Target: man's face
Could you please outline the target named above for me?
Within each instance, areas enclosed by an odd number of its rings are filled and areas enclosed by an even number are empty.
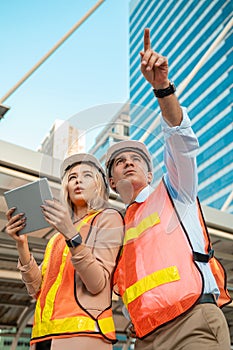
[[[145,161],[142,156],[135,152],[123,152],[115,157],[111,170],[111,176],[109,180],[110,185],[112,189],[117,190],[122,197],[126,194],[122,192],[129,191],[131,197],[130,202],[135,199],[138,193],[151,182],[152,178],[152,173],[148,171],[148,167]]]

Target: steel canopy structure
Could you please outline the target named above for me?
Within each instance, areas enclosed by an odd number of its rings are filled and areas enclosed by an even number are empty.
[[[25,326],[31,326],[35,303],[28,294],[17,269],[17,262],[18,256],[14,241],[6,234],[5,230],[6,220],[5,213],[7,209],[3,194],[6,191],[19,186],[38,179],[38,177],[46,176],[48,178],[54,197],[59,199],[60,188],[59,171],[60,165],[60,161],[44,154],[26,149],[0,140],[0,151],[1,155],[0,170],[0,281],[0,329],[4,329],[5,333],[0,335],[12,336],[10,329],[15,328],[16,330],[11,348],[12,350],[16,349],[17,343],[19,338],[24,332]],[[233,215],[209,207],[203,206],[203,211],[216,255],[223,265],[226,271],[228,279],[228,288],[233,298]],[[30,248],[38,263],[42,261],[45,248],[48,240],[54,233],[53,228],[47,228],[30,234],[28,237]],[[122,334],[127,335],[127,328],[129,323],[124,317],[121,312],[122,304],[121,300],[113,297],[113,305],[114,317],[118,334]],[[233,345],[233,303],[223,308],[231,334],[231,341]],[[122,210],[123,206],[116,196],[112,194],[110,200],[112,205]]]

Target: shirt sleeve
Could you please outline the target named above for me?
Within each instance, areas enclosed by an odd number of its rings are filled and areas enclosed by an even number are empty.
[[[22,265],[19,259],[17,267],[19,270],[21,274],[23,282],[24,282],[27,289],[29,295],[33,297],[36,297],[36,295],[40,289],[41,285],[42,278],[41,271],[40,267],[37,264],[32,254],[31,254],[30,258],[30,262],[26,265]]]
[[[86,288],[92,294],[97,294],[101,292],[111,280],[113,272],[115,268],[117,259],[121,245],[122,246],[124,226],[122,217],[116,210],[108,209],[102,212],[96,219],[97,219],[91,230],[90,240],[82,250],[76,254],[72,256],[71,260],[75,269]]]
[[[161,121],[165,141],[164,154],[164,160],[167,171],[164,178],[169,191],[172,197],[184,203],[191,203],[196,201],[198,181],[196,159],[199,147],[198,140],[191,127],[191,122],[188,116],[186,108],[182,108],[183,116],[182,122],[179,126],[171,127],[167,124],[163,118]]]

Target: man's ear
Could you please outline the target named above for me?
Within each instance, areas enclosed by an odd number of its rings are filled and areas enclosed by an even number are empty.
[[[153,175],[152,172],[148,172],[147,178],[148,180],[148,184],[150,184],[151,183],[153,179]]]
[[[111,176],[108,180],[110,186],[112,190],[116,190],[116,185],[112,177]]]

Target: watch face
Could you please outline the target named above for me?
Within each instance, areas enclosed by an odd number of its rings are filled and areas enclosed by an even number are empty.
[[[74,248],[81,244],[82,242],[82,238],[80,234],[79,233],[71,239],[66,241],[66,242],[69,247],[73,247]]]
[[[82,238],[80,234],[77,235],[71,239],[72,245],[75,247],[81,244],[82,242]]]

